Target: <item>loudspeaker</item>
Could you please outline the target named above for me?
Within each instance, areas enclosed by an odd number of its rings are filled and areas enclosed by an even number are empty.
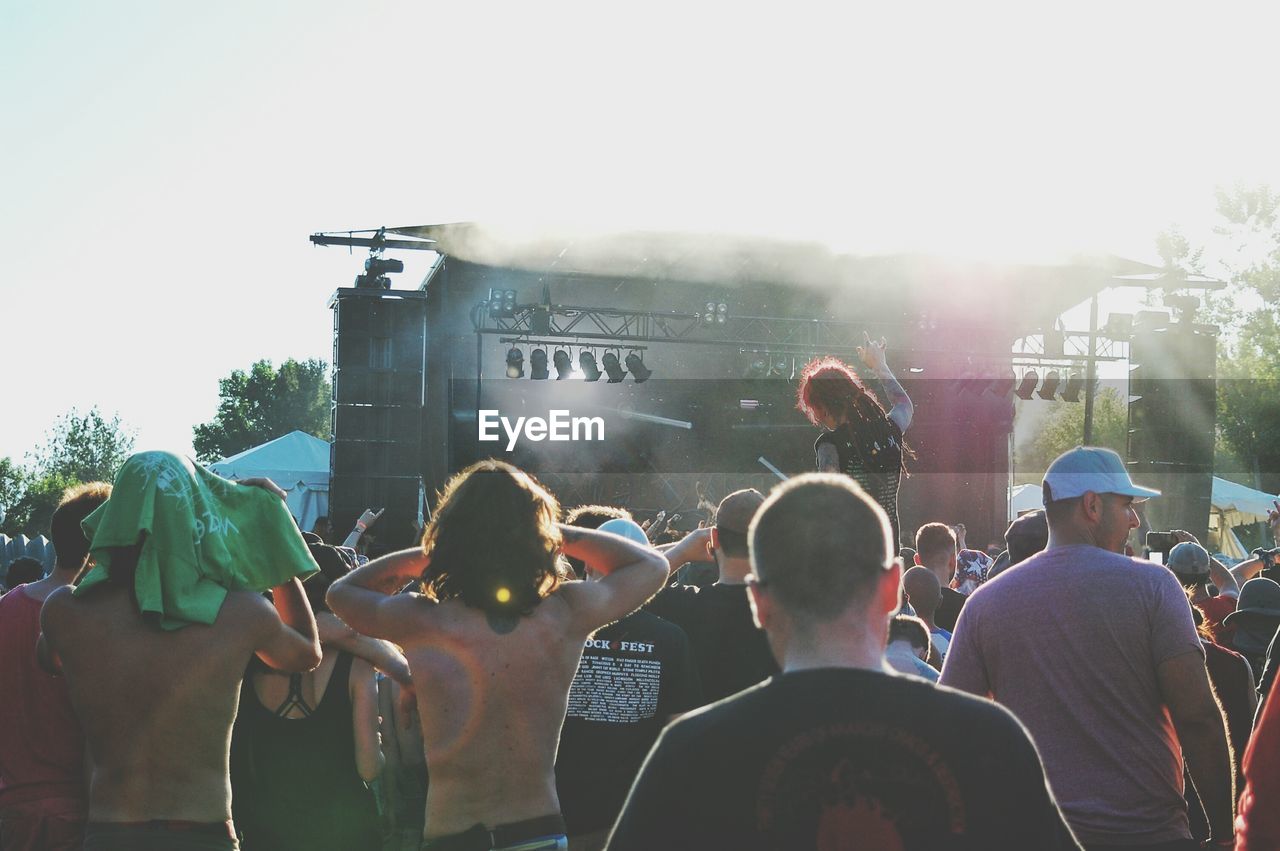
[[[426,359],[426,294],[421,292],[340,289],[329,305],[334,309],[334,405],[332,415],[334,440],[331,449],[330,518],[336,535],[345,535],[365,509],[387,509],[372,531],[379,543],[376,551],[412,546],[422,521],[422,446]]]
[[[1135,332],[1130,345],[1131,365],[1127,465],[1136,483],[1162,490],[1162,496],[1146,502],[1145,513],[1153,530],[1185,529],[1202,540],[1206,539],[1211,497],[1216,421],[1216,335],[1181,323],[1167,328]]]

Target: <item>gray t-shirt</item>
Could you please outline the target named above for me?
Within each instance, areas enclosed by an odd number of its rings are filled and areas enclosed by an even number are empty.
[[[1027,727],[1042,757],[1052,790],[1081,843],[1156,843],[1190,836],[1183,794],[1181,750],[1158,684],[1157,667],[1164,661],[1191,651],[1203,655],[1186,597],[1174,576],[1165,567],[1088,546],[1069,546],[1042,552],[985,583],[970,597],[959,618],[941,677],[942,684],[997,699]]]

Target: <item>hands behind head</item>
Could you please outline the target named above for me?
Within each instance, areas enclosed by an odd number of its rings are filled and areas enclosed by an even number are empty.
[[[278,497],[282,500],[286,500],[287,496],[286,492],[273,482],[271,479],[263,477],[254,477],[239,481],[239,484],[250,487],[256,487],[267,491]]]

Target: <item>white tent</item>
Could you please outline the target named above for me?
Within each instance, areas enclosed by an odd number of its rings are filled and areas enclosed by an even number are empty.
[[[1234,559],[1248,556],[1235,534],[1230,530],[1234,527],[1267,521],[1269,511],[1274,508],[1273,501],[1278,497],[1214,476],[1212,483],[1210,528],[1219,537],[1217,549]],[[1042,507],[1042,497],[1040,485],[1026,484],[1009,489],[1009,519],[1012,520],[1024,512]]]
[[[1042,486],[1035,484],[1025,484],[1016,486],[1010,489],[1008,494],[1009,506],[1008,520],[1012,521],[1025,512],[1043,508],[1042,495]]]
[[[1234,558],[1245,558],[1248,554],[1231,528],[1267,521],[1269,511],[1275,508],[1273,501],[1278,497],[1215,476],[1212,481],[1211,514],[1211,528],[1219,534],[1218,549],[1225,554]]]
[[[1213,510],[1221,513],[1225,525],[1231,527],[1267,521],[1269,511],[1274,510],[1273,502],[1278,497],[1222,478],[1214,477],[1212,485],[1212,502]]]
[[[228,479],[237,480],[256,477],[268,477],[286,491],[288,508],[304,530],[310,530],[316,519],[328,514],[330,446],[328,442],[301,431],[294,431],[288,434],[224,459],[209,466],[210,470]]]

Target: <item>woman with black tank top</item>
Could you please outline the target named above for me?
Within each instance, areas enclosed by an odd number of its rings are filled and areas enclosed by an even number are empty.
[[[884,338],[877,342],[866,335],[866,344],[857,348],[860,358],[881,382],[892,403],[888,413],[851,367],[836,357],[817,358],[805,366],[799,382],[797,407],[812,423],[825,429],[815,443],[818,472],[838,472],[851,476],[887,512],[892,528],[894,552],[902,545],[897,506],[898,492],[901,475],[905,468],[904,457],[912,454],[903,437],[913,418],[913,404],[887,365]]]
[[[239,709],[233,730],[231,765],[234,822],[242,837],[242,851],[376,851],[382,847],[375,798],[367,785],[381,773],[384,762],[378,739],[378,696],[374,670],[367,662],[324,643],[322,661],[315,670],[297,675],[273,671],[254,658],[242,686]],[[320,564],[324,573],[311,575],[303,585],[315,613],[328,611],[323,599],[335,572],[329,562],[337,562],[339,573],[348,568],[335,551]]]

